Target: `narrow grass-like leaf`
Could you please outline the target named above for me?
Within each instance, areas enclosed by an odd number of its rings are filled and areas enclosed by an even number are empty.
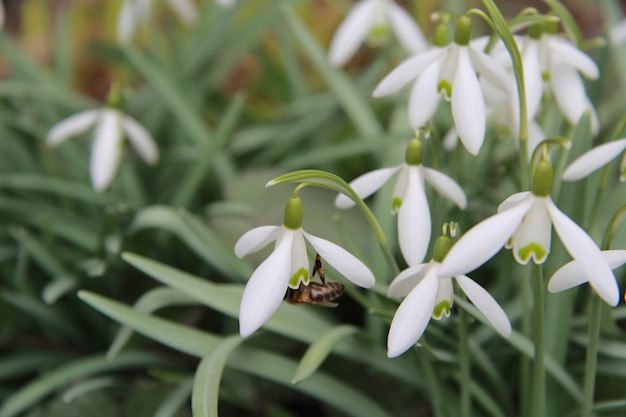
[[[38,372],[39,370],[65,361],[69,358],[67,356],[58,352],[48,351],[21,351],[14,353],[4,352],[0,361],[0,368],[2,371],[0,374],[0,383],[12,378],[25,376],[29,374]]]
[[[129,232],[133,233],[148,228],[156,228],[169,231],[177,236],[182,240],[199,256],[212,266],[229,276],[247,277],[252,272],[245,264],[239,261],[231,250],[226,250],[218,239],[210,234],[206,226],[197,221],[192,220],[193,216],[181,209],[176,209],[169,206],[148,206],[138,212],[129,228]]]
[[[145,313],[151,313],[164,307],[175,305],[198,304],[196,299],[171,288],[159,287],[150,290],[144,293],[137,301],[133,307],[137,311]],[[118,355],[133,334],[133,329],[127,326],[123,326],[116,335],[106,355],[107,358],[112,358]]]
[[[79,382],[64,392],[62,398],[64,402],[68,403],[73,401],[81,396],[93,391],[99,390],[108,387],[114,386],[118,380],[113,377],[105,376],[107,377],[102,377],[85,380]]]
[[[75,278],[67,276],[59,278],[45,285],[41,293],[42,298],[46,304],[52,304],[56,303],[56,301],[76,288],[77,282]]]
[[[192,391],[193,383],[193,378],[186,379],[167,396],[159,406],[153,415],[153,417],[174,417],[180,408],[188,401]]]
[[[79,291],[78,295],[82,300],[109,317],[140,332],[145,335],[159,342],[176,350],[195,356],[201,357],[216,346],[221,338],[180,324],[178,324],[137,311],[126,305],[102,296],[86,291]]]
[[[245,347],[241,347],[232,354],[228,362],[229,366],[242,371],[265,378],[325,402],[348,415],[356,417],[391,417],[390,413],[385,410],[368,395],[322,372],[317,373],[301,383],[296,385],[291,384],[291,377],[295,372],[297,365],[294,361],[275,354]]]
[[[326,358],[339,343],[345,339],[353,335],[359,331],[357,327],[350,325],[341,325],[335,327],[318,338],[307,350],[303,356],[292,378],[291,383],[296,384],[306,379],[315,372]]]
[[[557,362],[551,356],[547,355],[545,359],[547,372],[564,388],[577,403],[581,403],[583,394],[581,388],[570,374]],[[511,336],[504,339],[521,353],[532,359],[534,356],[534,350],[533,343],[526,337],[513,329]],[[478,309],[468,302],[459,297],[455,297],[455,302],[486,326],[490,326],[488,321]]]
[[[218,417],[218,409],[219,391],[221,376],[229,356],[234,350],[244,339],[238,335],[234,335],[226,338],[214,349],[206,356],[202,359],[196,371],[194,381],[192,395],[192,412],[194,417]]]
[[[36,83],[8,79],[3,81],[0,87],[0,97],[7,97],[21,99],[36,99],[41,102],[45,102],[64,107],[71,111],[77,111],[96,106],[98,103],[94,100],[75,93],[70,90],[55,87],[49,84]]]
[[[350,78],[339,70],[331,66],[321,47],[298,17],[289,3],[282,3],[281,11],[291,31],[313,65],[329,86],[337,99],[360,134],[366,137],[374,137],[382,133],[383,131],[372,108],[367,105],[368,100],[358,91]]]
[[[179,122],[180,125],[197,144],[203,144],[212,139],[212,132],[197,112],[181,94],[168,78],[161,70],[159,66],[153,63],[140,51],[132,45],[126,45],[123,50],[125,54],[131,63],[148,81],[158,93]]]
[[[0,417],[12,417],[38,403],[41,399],[72,382],[92,375],[130,368],[140,368],[157,365],[163,366],[172,364],[161,356],[140,352],[126,352],[111,361],[101,356],[97,356],[76,360],[47,373],[27,384],[7,398],[0,409]]]

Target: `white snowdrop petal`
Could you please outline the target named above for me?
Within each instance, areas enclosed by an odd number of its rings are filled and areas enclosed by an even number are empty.
[[[69,138],[85,132],[95,124],[100,114],[100,110],[87,110],[75,114],[67,118],[62,120],[53,126],[48,133],[45,140],[47,145],[53,147],[58,145]]]
[[[409,120],[410,124],[413,129],[423,126],[433,117],[441,100],[441,95],[437,90],[437,85],[440,67],[439,61],[435,61],[432,65],[428,66],[417,78],[414,83],[410,93],[408,105]]]
[[[438,273],[440,277],[451,277],[467,273],[477,268],[491,258],[502,248],[518,227],[533,203],[534,198],[527,198],[517,205],[492,216],[479,223],[463,235],[452,247],[444,259]]]
[[[375,192],[385,184],[393,174],[400,170],[401,165],[395,167],[378,169],[365,174],[358,177],[352,181],[349,184],[361,199],[365,199],[366,198]],[[344,209],[353,207],[355,204],[352,200],[343,194],[339,194],[336,198],[334,203],[337,208]]]
[[[371,0],[364,0],[354,4],[346,17],[337,29],[331,41],[329,48],[329,61],[333,66],[340,67],[347,63],[351,57],[355,54],[359,47],[367,37],[372,28],[373,18],[373,14],[375,11],[376,2]]]
[[[553,54],[561,61],[583,73],[589,79],[594,80],[599,77],[599,70],[597,65],[591,58],[568,41],[552,35],[549,42],[549,46]]]
[[[610,305],[615,306],[619,303],[619,289],[615,278],[610,267],[604,259],[598,247],[588,234],[579,226],[557,208],[552,201],[548,201],[548,206],[554,227],[563,244],[573,259],[577,260],[579,266],[588,279],[590,284],[602,299]]]
[[[464,209],[467,207],[467,198],[463,190],[458,183],[448,176],[434,169],[424,167],[422,171],[424,174],[425,180],[443,196],[456,204],[459,208]]]
[[[90,169],[90,175],[93,187],[98,191],[102,191],[107,188],[113,179],[121,162],[123,141],[121,121],[121,114],[116,110],[102,110],[98,123],[96,127],[95,138],[91,148]]]
[[[241,337],[247,337],[259,328],[273,315],[280,305],[286,292],[289,277],[290,255],[293,233],[285,233],[270,256],[255,270],[245,287],[240,306],[239,322]]]
[[[293,240],[291,248],[291,264],[289,274],[289,287],[293,289],[299,288],[301,282],[304,282],[308,284],[310,275],[309,274],[309,261],[302,227],[298,229],[293,230]],[[293,282],[295,281],[294,277],[297,277],[297,282]]]
[[[560,268],[553,274],[548,283],[548,290],[551,292],[558,292],[566,290],[582,284],[588,282],[588,280],[584,272],[581,268],[578,261],[572,260]],[[601,251],[602,256],[612,270],[626,263],[626,250],[608,250],[606,251]]]
[[[430,263],[426,263],[407,268],[398,274],[391,283],[387,293],[388,297],[397,298],[405,297],[409,292],[419,284],[429,270]]]
[[[341,247],[327,240],[314,236],[303,231],[303,234],[320,256],[339,273],[355,284],[365,288],[372,287],[375,283],[375,279],[373,274],[366,265],[353,255]]]
[[[614,26],[610,32],[609,37],[611,42],[615,45],[624,42],[626,39],[626,19],[620,22]]]
[[[470,301],[478,308],[493,326],[502,336],[507,337],[511,335],[511,324],[506,314],[502,308],[497,302],[484,288],[468,277],[464,275],[459,275],[455,277],[457,282]]]
[[[423,181],[416,166],[411,166],[409,170],[407,190],[399,210],[397,223],[398,227],[398,240],[402,255],[409,266],[414,266],[420,264],[426,255],[431,234],[431,219],[430,212],[423,185]]]
[[[583,178],[587,176],[621,154],[626,148],[626,138],[621,139],[606,143],[596,147],[583,154],[576,159],[567,167],[562,176],[563,180],[570,181],[575,181]]]
[[[532,258],[536,264],[541,264],[546,260],[551,248],[551,231],[552,227],[549,214],[546,205],[546,197],[536,197],[534,202],[524,219],[513,236],[513,254],[517,262],[521,264],[527,264]]]
[[[552,62],[552,70],[550,76],[550,84],[559,107],[565,116],[571,124],[577,124],[584,112],[592,109],[588,100],[582,79],[576,70],[564,62]]]
[[[508,197],[502,202],[500,204],[497,209],[497,212],[501,212],[507,210],[516,206],[521,202],[527,198],[528,198],[531,193],[530,191],[525,191],[516,193],[515,193]]]
[[[478,154],[484,140],[486,119],[485,106],[481,89],[477,78],[468,56],[467,48],[460,48],[459,61],[455,77],[453,82],[451,103],[452,109],[452,114],[457,132],[467,151],[474,155]]]
[[[400,355],[410,348],[417,342],[424,332],[433,312],[435,304],[435,298],[439,281],[432,273],[427,275],[409,294],[403,301],[398,308],[395,314],[389,329],[387,344],[388,350],[388,357],[392,358]]]
[[[417,55],[416,55],[405,60],[401,63],[382,80],[375,89],[373,93],[373,97],[382,97],[396,93],[412,80],[419,76],[424,70],[442,55],[445,49],[433,49]]]
[[[471,63],[480,76],[486,78],[501,90],[507,92],[509,91],[509,83],[510,77],[501,63],[499,62],[491,56],[477,51],[470,47],[466,49],[469,51],[469,56]]]
[[[123,116],[122,120],[123,128],[131,145],[135,151],[147,164],[152,165],[156,163],[159,159],[159,151],[153,138],[150,133],[146,130],[144,126],[130,116]]]
[[[528,40],[524,48],[522,57],[523,61],[524,75],[524,80],[526,92],[527,111],[529,119],[533,119],[539,111],[543,94],[543,82],[541,67],[539,57],[539,43],[533,40]],[[516,116],[519,120],[519,115]]]
[[[235,244],[234,251],[238,258],[242,258],[248,254],[256,252],[266,246],[271,242],[277,239],[280,231],[282,228],[279,226],[272,225],[268,226],[263,226],[252,229],[242,235]]]
[[[394,2],[389,2],[389,16],[391,20],[391,25],[395,35],[409,54],[417,54],[423,52],[428,48],[428,44],[421,30],[414,19],[401,7]]]

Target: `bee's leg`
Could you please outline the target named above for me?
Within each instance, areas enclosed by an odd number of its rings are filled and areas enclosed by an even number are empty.
[[[316,260],[315,258],[314,268],[312,276],[314,276],[316,272],[320,278],[322,285],[325,285],[325,281],[324,268],[323,269],[321,258],[319,254],[316,254]]]

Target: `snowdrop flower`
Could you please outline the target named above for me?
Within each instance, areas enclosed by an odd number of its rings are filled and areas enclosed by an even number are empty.
[[[157,164],[159,157],[159,151],[150,133],[135,119],[125,114],[119,109],[107,106],[100,109],[82,111],[59,122],[49,131],[45,141],[48,146],[55,147],[71,137],[82,134],[95,125],[95,139],[91,149],[90,166],[90,176],[93,188],[98,191],[103,191],[109,186],[117,171],[122,157],[122,148],[124,137],[127,137],[134,150],[147,164],[152,165]]]
[[[570,181],[575,181],[583,178],[587,176],[621,154],[626,150],[626,138],[622,138],[596,147],[588,151],[577,158],[567,167],[562,176],[563,180]],[[626,180],[626,159],[623,159],[620,169],[620,181]]]
[[[577,260],[573,260],[556,271],[550,279],[548,285],[548,290],[553,293],[563,291],[585,283],[589,282],[596,292],[600,293],[595,287],[593,281],[589,281],[588,277],[584,274]],[[626,263],[626,250],[607,250],[601,252],[602,257],[612,270],[620,266]],[[612,280],[615,280],[614,275]],[[614,286],[617,286],[616,281]],[[605,299],[604,301],[609,302]]]
[[[398,235],[400,249],[408,265],[413,266],[420,264],[426,255],[431,235],[431,217],[424,186],[425,181],[432,185],[439,193],[463,210],[467,205],[467,199],[461,187],[450,177],[438,171],[422,166],[422,144],[419,139],[415,138],[408,143],[404,163],[394,167],[374,170],[355,179],[349,184],[362,199],[371,195],[386,183],[395,173],[399,173],[394,190],[392,212],[398,214]],[[344,209],[354,206],[354,202],[343,194],[339,194],[335,201],[336,207]]]
[[[553,94],[557,104],[569,122],[575,125],[583,114],[588,111],[592,113],[592,132],[596,135],[599,131],[599,120],[594,108],[586,93],[583,81],[579,73],[591,80],[596,80],[599,76],[599,70],[595,62],[587,55],[578,49],[570,42],[557,34],[558,24],[544,24],[545,31],[539,40],[541,63],[544,79],[548,79],[548,85]]]
[[[626,40],[626,19],[620,22],[614,26],[610,32],[609,37],[613,45],[620,44]]]
[[[308,269],[309,265],[305,242],[306,239],[324,260],[352,282],[363,287],[372,287],[375,282],[373,274],[361,261],[339,246],[324,239],[306,233],[301,227],[302,217],[302,201],[295,195],[286,203],[283,226],[263,226],[252,229],[240,237],[235,246],[235,253],[240,259],[247,254],[256,252],[275,240],[274,249],[270,256],[258,266],[250,278],[245,288],[241,302],[239,320],[241,337],[247,337],[255,331],[274,314],[280,305],[288,287],[295,289],[299,288],[301,282],[308,286],[309,282]]]
[[[391,0],[363,0],[355,3],[344,21],[340,24],[333,37],[329,49],[329,59],[332,66],[341,67],[355,54],[361,44],[369,37],[378,37],[390,27],[404,48],[410,53],[418,53],[424,51],[427,47],[427,42],[422,32],[413,19],[404,9]]]
[[[507,337],[511,334],[511,325],[504,311],[490,294],[474,281],[465,275],[459,274],[454,276],[440,274],[441,262],[446,256],[451,244],[450,238],[445,234],[437,239],[433,258],[430,262],[410,267],[399,274],[390,285],[388,292],[389,297],[406,297],[399,306],[392,321],[388,336],[388,356],[392,358],[401,355],[419,340],[432,317],[437,320],[443,317],[449,317],[453,301],[453,292],[452,277],[457,283],[473,304],[477,307],[500,334]]]
[[[491,258],[504,246],[512,248],[514,257],[519,264],[527,264],[532,257],[534,263],[541,264],[546,260],[550,250],[551,238],[551,226],[553,225],[565,248],[580,268],[581,273],[590,281],[598,293],[608,304],[615,305],[619,302],[619,291],[610,268],[602,256],[599,248],[585,231],[557,208],[550,196],[552,184],[552,166],[546,158],[537,163],[532,176],[531,191],[516,193],[505,200],[498,208],[498,213],[488,218],[472,228],[454,245],[443,262],[439,271],[440,277],[466,273],[475,269]]]
[[[138,23],[147,21],[149,17],[152,0],[125,0],[118,16],[117,33],[118,41],[124,43],[129,42],[135,31]],[[196,23],[198,16],[198,11],[193,0],[167,0],[168,5],[178,16],[186,26],[191,26]]]
[[[505,92],[509,87],[509,79],[503,67],[491,57],[474,48],[469,42],[471,30],[471,19],[463,15],[457,22],[454,42],[445,47],[438,47],[406,59],[382,80],[373,92],[374,98],[394,94],[411,81],[415,80],[409,102],[410,124],[415,128],[422,125],[433,116],[442,97],[451,101],[452,114],[456,130],[464,145],[471,154],[476,155],[479,151],[484,140],[486,125],[485,101],[476,73],[480,72],[482,76],[488,78]],[[442,43],[436,33],[435,44],[440,45]]]

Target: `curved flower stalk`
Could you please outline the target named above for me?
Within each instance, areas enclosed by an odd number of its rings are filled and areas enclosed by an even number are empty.
[[[274,250],[267,259],[260,264],[249,279],[242,296],[239,320],[241,337],[247,337],[263,325],[278,309],[288,287],[295,289],[299,288],[300,283],[309,284],[308,270],[309,266],[305,240],[309,242],[314,249],[324,260],[353,283],[362,287],[372,287],[375,282],[372,272],[359,260],[344,249],[329,241],[306,233],[301,227],[302,215],[302,203],[298,195],[293,195],[287,203],[285,210],[285,218],[283,226],[263,226],[252,229],[240,237],[234,248],[236,256],[241,258],[250,253],[255,252],[275,241]]]
[[[526,264],[532,259],[535,264],[541,264],[546,260],[550,250],[551,238],[551,226],[553,226],[567,251],[577,263],[583,276],[590,281],[602,299],[610,305],[616,305],[619,301],[619,291],[611,269],[604,259],[597,245],[585,231],[557,208],[549,194],[552,184],[552,169],[548,159],[539,162],[533,173],[531,191],[514,194],[501,203],[496,214],[488,218],[472,228],[453,246],[440,268],[439,276],[450,276],[469,272],[477,268],[491,258],[504,246],[512,249],[516,261],[521,264]]]
[[[600,293],[595,287],[594,282],[590,280],[583,272],[578,260],[573,260],[563,266],[553,274],[548,283],[548,290],[551,292],[560,292],[588,282],[596,292]],[[607,250],[601,252],[602,257],[612,270],[626,263],[626,250]],[[617,286],[617,281],[614,285]],[[606,299],[603,300],[608,303]]]
[[[352,181],[350,185],[361,199],[368,197],[384,185],[394,174],[399,173],[393,193],[393,200],[392,213],[398,213],[398,231],[399,245],[404,258],[408,265],[413,266],[420,264],[426,255],[431,235],[431,216],[424,185],[425,181],[432,185],[441,195],[453,202],[461,209],[465,209],[467,205],[467,199],[461,187],[450,177],[438,171],[422,166],[422,143],[416,138],[409,142],[404,163],[394,167],[378,169],[365,174]],[[339,193],[334,203],[338,208],[345,209],[354,206],[354,202],[344,195]]]
[[[431,317],[438,320],[444,317],[449,317],[453,301],[453,277],[473,304],[477,307],[500,334],[507,337],[511,334],[511,325],[504,311],[490,294],[473,280],[462,274],[452,276],[440,274],[441,260],[444,259],[451,244],[450,238],[445,235],[438,238],[435,248],[435,255],[430,262],[410,267],[399,274],[390,285],[388,292],[388,297],[405,297],[396,312],[391,324],[388,336],[388,356],[392,358],[401,355],[418,341],[426,329]]]
[[[428,45],[422,32],[410,14],[392,0],[363,0],[355,3],[343,22],[338,27],[331,41],[329,49],[329,59],[331,64],[337,67],[345,65],[356,52],[361,44],[369,37],[374,39],[385,33],[390,27],[404,48],[411,54],[419,53],[427,49]]]
[[[562,176],[563,180],[568,181],[575,181],[583,178],[589,175],[596,170],[600,168],[621,154],[626,150],[626,138],[623,138],[600,145],[588,151],[577,158],[567,167]],[[620,181],[626,180],[626,162],[623,158],[620,170]]]
[[[152,136],[138,121],[115,108],[109,107],[98,109],[82,111],[59,122],[51,128],[46,137],[45,141],[48,146],[55,147],[71,137],[81,134],[95,126],[95,138],[91,149],[90,166],[90,176],[93,188],[100,192],[105,190],[111,183],[119,167],[121,161],[124,138],[128,139],[134,150],[147,165],[155,165],[159,159],[159,151]]]
[[[117,37],[119,42],[126,43],[130,41],[135,32],[136,28],[139,23],[145,23],[149,18],[152,0],[125,0],[118,16],[117,29]],[[198,18],[198,11],[195,3],[191,0],[167,0],[168,5],[187,27],[195,24]]]

